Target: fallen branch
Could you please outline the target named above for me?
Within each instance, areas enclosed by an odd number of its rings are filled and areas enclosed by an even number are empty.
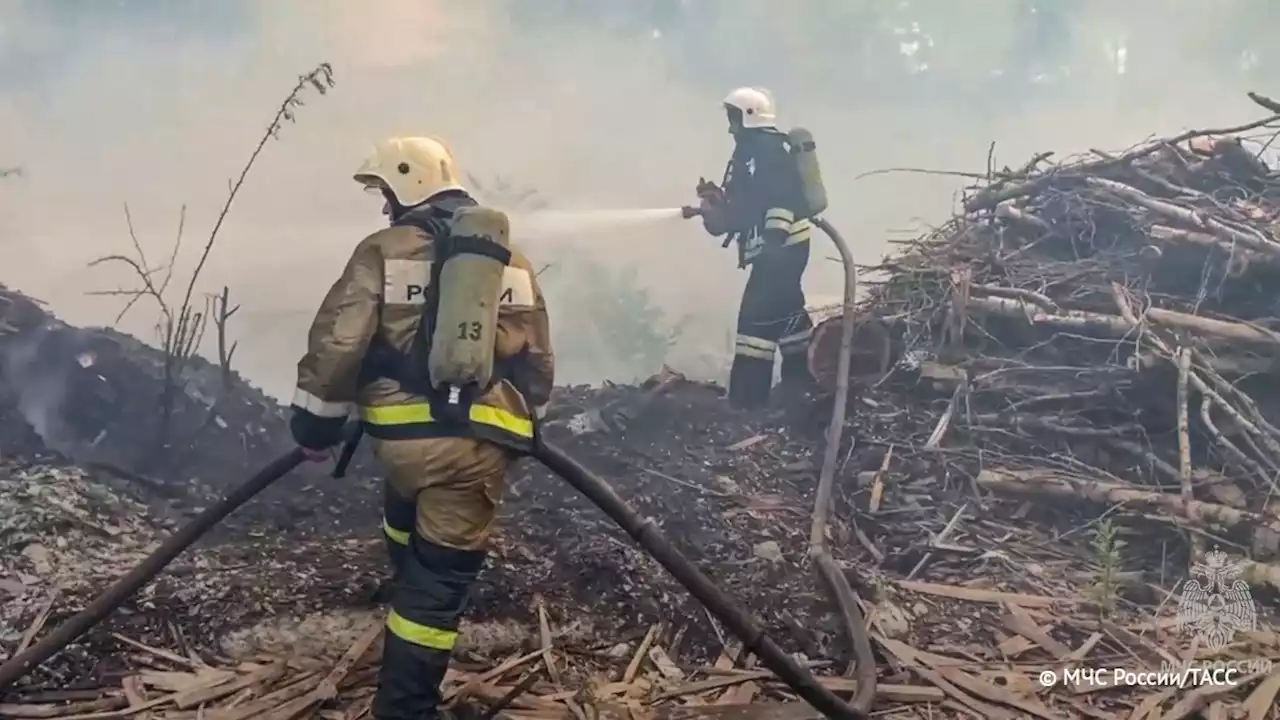
[[[1123,317],[1090,311],[1062,309],[1056,312],[1049,312],[1015,299],[1002,297],[969,298],[968,306],[972,309],[1008,317],[1022,317],[1032,324],[1043,324],[1113,337],[1126,337],[1133,328]],[[1223,342],[1270,344],[1280,345],[1280,335],[1267,330],[1243,324],[1211,319],[1158,308],[1150,308],[1144,313],[1145,317],[1162,326],[1191,331],[1205,338]]]

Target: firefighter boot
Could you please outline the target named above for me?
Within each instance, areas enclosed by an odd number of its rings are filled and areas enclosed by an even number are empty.
[[[773,367],[773,360],[736,355],[731,366],[729,385],[729,402],[732,407],[743,410],[756,410],[768,405],[772,383]]]
[[[437,720],[445,716],[439,708],[442,699],[441,688],[449,663],[450,655],[448,651],[429,649],[414,645],[390,633],[386,633],[379,684],[372,710],[373,720]]]
[[[783,354],[780,377],[780,387],[788,396],[807,397],[817,389],[817,384],[809,370],[807,354],[790,353]]]

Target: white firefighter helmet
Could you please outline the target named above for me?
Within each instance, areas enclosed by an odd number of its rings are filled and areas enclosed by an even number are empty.
[[[377,144],[370,155],[354,174],[354,179],[366,186],[389,190],[401,206],[410,207],[420,204],[441,192],[464,189],[460,183],[462,172],[455,162],[451,151],[442,141],[433,137],[392,137]]]
[[[732,91],[725,97],[723,104],[726,109],[737,110],[741,115],[742,127],[747,128],[769,128],[776,127],[776,107],[772,96],[767,89],[752,87],[742,87]]]

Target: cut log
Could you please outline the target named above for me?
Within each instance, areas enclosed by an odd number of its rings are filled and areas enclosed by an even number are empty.
[[[869,384],[878,381],[888,370],[892,354],[892,337],[887,326],[876,318],[860,317],[855,320],[850,369],[850,379],[856,384]],[[821,322],[814,330],[808,353],[808,365],[811,373],[820,386],[827,390],[834,390],[836,384],[839,349],[841,338],[841,315],[836,315]]]

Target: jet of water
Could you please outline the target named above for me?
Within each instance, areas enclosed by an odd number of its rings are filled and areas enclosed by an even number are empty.
[[[557,210],[508,213],[511,223],[513,236],[523,242],[531,240],[560,238],[598,232],[623,229],[682,217],[682,208],[582,210]]]

